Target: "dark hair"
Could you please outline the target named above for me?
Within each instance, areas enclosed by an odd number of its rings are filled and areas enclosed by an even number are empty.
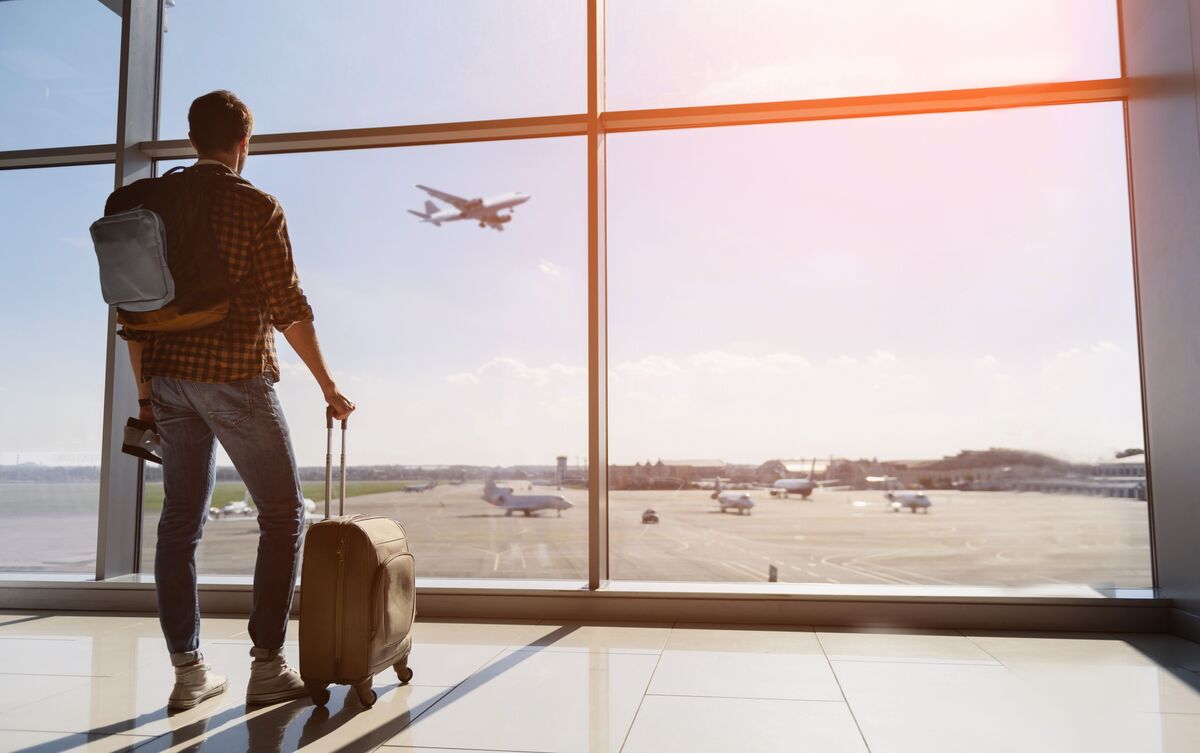
[[[197,149],[202,152],[227,148],[236,144],[251,133],[253,126],[253,116],[249,108],[234,94],[227,90],[217,90],[204,95],[194,100],[189,108],[188,117],[190,136]]]

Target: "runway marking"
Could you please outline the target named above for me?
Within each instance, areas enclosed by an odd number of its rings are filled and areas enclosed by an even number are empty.
[[[881,568],[902,574],[908,577],[922,579],[945,585],[955,585],[953,582],[932,576],[919,573],[907,570],[890,565],[875,562],[871,562],[868,567]],[[882,557],[896,556],[915,551],[910,549],[903,550],[892,550],[874,554],[853,560],[853,562],[858,563]],[[914,584],[919,584],[919,581],[909,581]]]
[[[840,555],[827,555],[821,559],[821,563],[828,566],[841,568],[861,577],[866,577],[902,585],[912,585],[908,581],[883,574],[858,569],[848,565],[830,561],[830,559]]]
[[[741,563],[733,563],[726,561],[722,561],[722,564],[737,572],[747,575],[756,580],[766,580],[766,573],[755,572],[752,568]]]

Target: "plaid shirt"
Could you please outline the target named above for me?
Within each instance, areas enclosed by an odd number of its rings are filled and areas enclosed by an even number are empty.
[[[144,343],[141,366],[143,381],[155,376],[214,383],[232,383],[267,373],[276,382],[280,376],[272,327],[282,331],[294,323],[313,320],[313,313],[299,284],[282,208],[276,198],[255,188],[223,164],[206,159],[187,169],[223,172],[229,179],[216,181],[209,203],[211,225],[227,267],[231,290],[230,309],[226,319],[201,329],[167,333],[119,330],[120,337]]]

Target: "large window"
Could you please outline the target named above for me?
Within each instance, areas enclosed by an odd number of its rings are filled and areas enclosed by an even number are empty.
[[[183,138],[187,132],[186,109],[195,96],[214,89],[233,89],[255,109],[257,132],[265,133],[577,113],[586,109],[583,45],[585,39],[583,3],[556,0],[409,2],[382,0],[335,4],[322,0],[275,0],[247,3],[236,0],[206,0],[202,2],[181,2],[167,11],[168,31],[164,38],[163,87],[161,129],[164,138]]]
[[[837,0],[607,0],[607,105],[614,110],[857,96],[1108,78],[1121,75],[1115,0]]]
[[[330,3],[317,0],[135,2],[126,35],[113,1],[0,1],[0,103],[11,116],[0,125],[0,306],[10,322],[0,375],[0,517],[18,545],[0,551],[0,570],[89,570],[93,565],[100,470],[112,463],[107,530],[116,530],[137,498],[129,457],[101,457],[105,318],[86,230],[109,190],[118,154],[129,174],[176,165],[192,99],[214,89],[232,89],[254,109],[256,142],[245,175],[284,204],[301,278],[339,386],[360,406],[349,426],[349,509],[395,516],[407,527],[424,578],[733,582],[826,584],[1147,586],[1151,575],[1118,6],[1109,0],[794,0],[558,0]],[[247,576],[253,571],[254,507],[224,454],[198,565],[206,576]],[[314,520],[323,508],[324,404],[307,371],[279,337],[284,403]],[[448,221],[456,204],[517,193],[528,198],[506,222]],[[149,570],[165,491],[153,466],[143,487],[141,561]],[[130,91],[123,121],[142,143],[116,143],[117,81],[144,87],[161,61],[159,91]],[[114,535],[101,568],[121,573],[136,553]],[[607,345],[607,373],[589,372],[589,343]],[[597,474],[608,474],[608,496],[590,496]],[[108,384],[129,392],[122,360]],[[611,530],[588,530],[590,504]]]
[[[1102,104],[621,135],[609,140],[610,451],[614,464],[610,514],[615,578],[654,580],[766,580],[773,565],[780,581],[931,584],[1151,583],[1144,478],[1095,479],[1120,451],[1143,446],[1122,105]],[[643,509],[654,508],[662,523],[647,530],[640,522]],[[809,473],[823,486],[803,493]]]
[[[87,226],[102,213],[103,199],[112,188],[112,166],[95,166],[25,171],[0,171],[0,205],[3,209],[3,272],[0,276],[0,316],[5,322],[0,338],[0,468],[0,524],[6,544],[0,548],[0,571],[22,570],[91,573],[95,564],[107,309],[99,295],[96,264]]]
[[[115,135],[120,36],[120,18],[97,0],[12,0],[0,3],[0,112],[4,113],[0,127],[0,150],[39,148],[77,144],[111,143]]]
[[[585,191],[583,141],[575,138],[250,158],[243,175],[279,198],[285,208],[302,284],[315,310],[317,330],[339,386],[359,407],[348,424],[348,511],[392,515],[405,525],[424,577],[586,579],[587,494],[580,459],[587,453]],[[308,497],[323,510],[324,401],[308,371],[279,336],[283,378],[277,388],[290,426]],[[200,549],[201,573],[250,574],[254,566],[254,517],[222,513],[226,504],[243,500],[245,492],[227,458],[221,457],[213,516]],[[448,210],[449,204],[415,187],[417,183],[468,199],[498,197],[516,191],[530,197],[498,231],[470,220],[435,225],[405,211],[433,202]],[[143,561],[148,567],[162,497],[160,485],[149,487]],[[529,497],[543,498],[542,509],[522,510]],[[557,457],[566,457],[566,478],[558,477]],[[513,493],[490,493],[484,489],[488,481]],[[572,506],[560,511],[554,503],[560,496]]]

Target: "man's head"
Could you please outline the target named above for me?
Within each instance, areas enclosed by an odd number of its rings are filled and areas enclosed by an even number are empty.
[[[232,92],[225,90],[217,90],[204,95],[194,100],[189,109],[189,138],[200,157],[214,159],[224,162],[240,173],[248,152],[248,143],[253,127],[253,116],[249,108]]]

